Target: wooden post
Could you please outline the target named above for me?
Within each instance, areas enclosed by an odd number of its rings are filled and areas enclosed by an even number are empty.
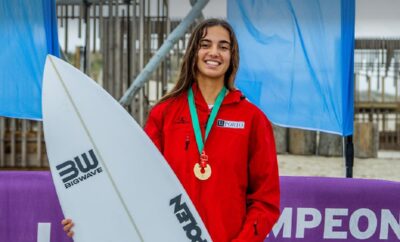
[[[85,55],[84,70],[87,75],[90,76],[91,72],[90,63],[90,53],[91,55],[90,48],[90,6],[91,5],[87,4],[85,6]]]
[[[74,64],[76,68],[81,69],[81,49],[78,45],[75,49],[75,55],[74,62],[75,62]]]
[[[379,133],[377,124],[370,122],[366,123],[362,123],[356,122],[354,130],[354,148],[355,156],[361,158],[376,158],[377,156],[379,141]]]
[[[314,131],[304,130],[291,128],[290,130],[289,128],[289,151],[291,154],[302,155],[315,155],[316,151],[316,132]]]
[[[10,120],[10,142],[11,148],[10,161],[8,165],[9,166],[11,167],[15,167],[16,163],[16,121],[14,118]]]
[[[43,163],[42,160],[42,141],[43,129],[42,122],[39,122],[38,125],[38,129],[36,135],[36,140],[37,152],[36,156],[37,164],[41,165],[39,166],[42,167],[48,167],[48,164]]]
[[[92,8],[92,12],[93,12],[92,16],[93,22],[93,28],[92,26],[93,32],[93,46],[92,53],[96,53],[96,42],[97,38],[96,33],[97,28],[96,24],[97,20],[97,9],[98,7],[95,3]]]
[[[119,15],[119,4],[117,0],[115,6],[116,13],[115,16],[115,25],[114,23],[115,30],[114,35],[113,33],[115,39],[114,46],[114,53],[113,70],[115,74],[114,77],[113,81],[114,91],[112,94],[114,98],[119,99],[121,95],[121,85],[122,87],[121,78],[121,69],[120,69],[122,64],[121,57],[122,57],[121,52],[123,47],[120,42],[121,42],[121,21]]]
[[[288,128],[273,125],[273,130],[276,148],[276,152],[279,154],[283,154],[287,153],[288,149]]]
[[[144,28],[145,22],[144,24],[145,18],[145,2],[144,0],[140,0],[139,12],[140,16],[139,31],[139,48],[140,46],[139,55],[139,70],[142,71],[144,66],[144,54],[145,56],[144,49]],[[142,125],[144,120],[143,113],[143,93],[142,89],[139,93],[139,103],[138,110],[139,108],[138,118],[137,122],[141,125]]]
[[[64,43],[65,41],[64,46],[65,46],[64,51],[65,55],[67,55],[68,51],[68,27],[69,19],[68,21],[69,11],[69,5],[65,5],[65,17],[64,15],[65,23],[65,30]]]
[[[0,118],[0,167],[4,167],[5,165],[5,118],[1,117]]]
[[[27,148],[27,140],[28,124],[28,120],[22,120],[21,140],[21,167],[27,167],[28,163]]]
[[[342,156],[343,154],[343,140],[342,136],[336,134],[332,134],[323,132],[320,132],[319,135],[318,156],[319,155],[332,157],[330,156]]]

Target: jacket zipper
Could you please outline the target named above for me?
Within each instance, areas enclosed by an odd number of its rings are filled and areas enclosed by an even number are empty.
[[[257,236],[258,236],[257,224],[257,220],[255,220],[253,225],[254,229],[254,235]]]

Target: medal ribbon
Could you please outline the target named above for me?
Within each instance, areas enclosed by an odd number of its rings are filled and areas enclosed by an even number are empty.
[[[203,138],[201,132],[199,121],[195,104],[193,92],[192,88],[189,89],[188,96],[188,100],[191,117],[192,121],[192,125],[194,130],[197,146],[200,154],[202,154],[203,148],[204,148],[204,144],[207,138],[217,114],[221,106],[223,100],[227,91],[226,87],[225,88],[224,86],[218,95],[215,103],[213,107],[209,118],[207,122],[204,140],[204,142],[203,143]]]

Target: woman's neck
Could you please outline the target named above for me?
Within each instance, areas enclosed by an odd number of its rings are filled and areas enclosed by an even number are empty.
[[[224,84],[223,79],[222,81],[214,80],[198,80],[198,86],[201,92],[203,97],[208,105],[213,104],[214,104],[217,97],[222,88],[223,88]]]

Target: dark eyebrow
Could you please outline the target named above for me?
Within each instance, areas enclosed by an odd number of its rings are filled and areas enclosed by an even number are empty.
[[[220,40],[218,44],[230,44],[228,45],[232,44],[230,42],[225,40],[221,40],[221,42]],[[210,42],[208,43],[213,42],[211,40],[207,39],[201,39],[200,42]]]
[[[230,44],[228,45],[232,44],[228,41],[224,40],[220,41],[219,42],[219,43],[224,44]]]

